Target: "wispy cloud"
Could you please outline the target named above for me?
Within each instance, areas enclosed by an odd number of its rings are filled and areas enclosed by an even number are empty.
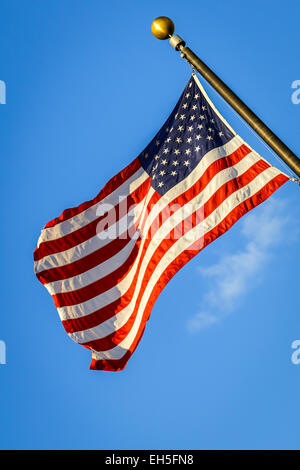
[[[286,203],[277,199],[272,198],[259,208],[248,214],[241,222],[241,234],[245,241],[244,247],[234,252],[223,255],[217,263],[207,267],[198,268],[201,276],[207,280],[208,290],[201,303],[201,310],[188,320],[187,328],[192,333],[206,328],[218,323],[227,315],[239,306],[243,297],[263,279],[267,267],[276,246],[283,239],[288,229],[289,218],[286,214]]]

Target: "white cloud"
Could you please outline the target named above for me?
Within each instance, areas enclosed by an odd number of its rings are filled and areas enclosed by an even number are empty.
[[[241,221],[241,234],[245,240],[244,247],[230,254],[223,255],[217,263],[207,267],[199,268],[200,275],[208,281],[208,290],[202,301],[201,309],[198,313],[188,320],[187,327],[190,332],[195,332],[206,328],[218,323],[227,315],[238,307],[243,297],[263,279],[267,266],[276,246],[282,239],[288,229],[288,219],[285,203],[273,197],[260,207],[245,216]]]

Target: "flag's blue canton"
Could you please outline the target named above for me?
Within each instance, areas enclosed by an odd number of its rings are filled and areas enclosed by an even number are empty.
[[[144,151],[139,156],[142,166],[151,177],[151,185],[161,196],[189,175],[191,171],[195,168],[203,156],[209,151],[223,145],[233,138],[233,134],[208,103],[192,76],[172,113],[164,125]]]

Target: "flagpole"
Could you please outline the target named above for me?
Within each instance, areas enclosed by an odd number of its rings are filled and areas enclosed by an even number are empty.
[[[153,22],[151,28],[152,32],[156,38],[163,40],[170,39],[170,43],[175,50],[181,52],[181,57],[187,60],[233,108],[252,128],[266,143],[269,147],[273,149],[276,153],[290,168],[300,178],[300,160],[271,130],[216,74],[189,48],[185,46],[185,41],[179,36],[174,34],[174,24],[171,19],[164,17],[158,17]]]

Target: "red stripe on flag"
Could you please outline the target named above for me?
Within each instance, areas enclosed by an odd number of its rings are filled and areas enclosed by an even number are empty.
[[[73,262],[60,267],[50,269],[36,273],[36,275],[40,281],[44,284],[55,281],[67,279],[83,273],[91,269],[107,260],[116,254],[121,250],[129,243],[130,239],[126,234],[121,234],[120,237],[113,240],[106,245],[84,257]]]
[[[79,214],[95,204],[114,191],[120,186],[136,172],[141,166],[139,158],[136,158],[128,165],[116,175],[110,179],[94,199],[85,202],[74,208],[70,208],[63,211],[59,217],[55,218],[46,224],[44,228],[48,228],[52,227]]]
[[[120,204],[116,204],[109,212],[114,213],[115,217],[113,218],[107,213],[82,227],[62,237],[40,243],[39,247],[34,252],[34,260],[37,261],[42,259],[43,257],[61,252],[72,248],[96,235],[96,231],[98,223],[105,218],[111,220],[115,223],[119,221],[120,218],[126,214],[122,214],[122,207],[120,210]],[[122,206],[129,208],[143,200],[149,190],[150,182],[150,177],[146,180],[122,202]]]
[[[99,279],[93,283],[79,289],[64,293],[60,293],[52,295],[55,304],[57,308],[67,306],[77,305],[105,292],[120,282],[126,277],[132,266],[138,254],[141,241],[140,237],[136,242],[126,261],[114,271],[104,277]]]

